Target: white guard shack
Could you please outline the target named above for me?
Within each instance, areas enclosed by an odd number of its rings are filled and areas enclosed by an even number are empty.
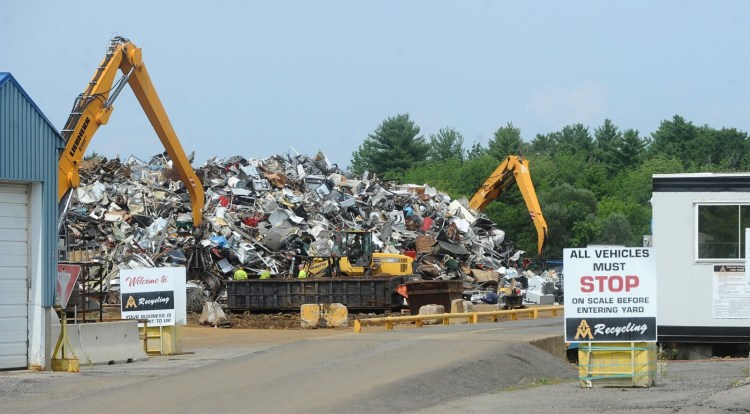
[[[728,352],[747,352],[750,341],[750,281],[745,270],[747,256],[746,233],[750,226],[750,173],[697,173],[693,174],[653,174],[653,194],[652,201],[653,215],[651,244],[658,253],[656,260],[658,280],[658,331],[660,344],[674,344],[685,352],[678,357],[700,358],[719,356]]]

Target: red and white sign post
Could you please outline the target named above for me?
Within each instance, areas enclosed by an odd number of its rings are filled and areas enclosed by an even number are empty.
[[[56,292],[62,309],[66,308],[76,282],[81,272],[81,265],[58,264],[58,268],[56,288]]]

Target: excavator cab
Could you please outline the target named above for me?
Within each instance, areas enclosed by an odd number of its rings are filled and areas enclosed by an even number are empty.
[[[372,232],[367,230],[345,230],[339,232],[336,237],[338,252],[340,259],[339,263],[342,274],[367,277],[372,276],[380,276],[407,275],[413,272],[412,266],[413,258],[400,254],[376,252]]]
[[[339,233],[337,238],[338,246],[338,250],[342,258],[346,258],[348,264],[352,269],[352,273],[360,274],[364,275],[372,262],[373,250],[372,235],[370,232],[361,230],[350,230]]]

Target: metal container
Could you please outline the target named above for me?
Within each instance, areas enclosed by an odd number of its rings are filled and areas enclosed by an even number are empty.
[[[451,302],[456,299],[461,299],[463,292],[463,281],[424,280],[419,281],[411,281],[404,284],[407,286],[408,302],[411,314],[418,314],[421,306],[433,304],[443,305],[446,312],[450,312],[451,306]]]
[[[402,297],[394,291],[403,281],[403,276],[384,278],[351,278],[345,277],[335,278],[285,279],[253,279],[227,282],[227,308],[232,311],[299,311],[302,304],[322,304],[341,303],[350,310],[369,311],[391,311],[399,309],[402,304]]]

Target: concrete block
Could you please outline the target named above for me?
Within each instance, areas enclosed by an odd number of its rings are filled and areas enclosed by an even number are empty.
[[[451,302],[451,313],[467,313],[474,312],[474,305],[472,302],[461,299],[456,299]],[[453,318],[448,320],[450,324],[464,324],[468,323],[468,319],[460,318]]]
[[[443,305],[429,304],[431,305],[425,305],[420,307],[419,311],[419,315],[430,315],[441,314],[445,313],[445,309]],[[443,321],[440,319],[427,319],[422,322],[425,324],[437,324]]]
[[[301,327],[313,329],[318,328],[327,328],[348,327],[348,311],[347,307],[339,303],[332,304],[305,304],[301,305],[300,313],[301,317]]]

